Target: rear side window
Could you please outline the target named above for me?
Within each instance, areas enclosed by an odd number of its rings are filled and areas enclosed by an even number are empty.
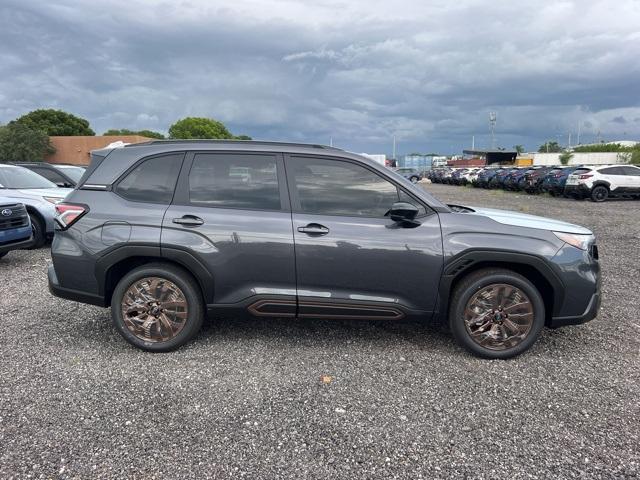
[[[252,210],[281,210],[281,205],[277,171],[277,160],[275,155],[261,154],[197,154],[194,159],[189,175],[189,197],[190,203],[204,206],[224,208],[238,208]]]
[[[54,171],[50,170],[46,168],[42,168],[36,167],[31,170],[56,184],[63,184],[67,182],[60,174]]]
[[[182,163],[183,153],[174,154],[150,158],[139,164],[120,181],[115,190],[120,196],[132,201],[154,203],[170,204]]]
[[[625,168],[623,167],[612,167],[608,168],[600,169],[599,173],[606,175],[625,175]]]
[[[582,175],[590,172],[592,170],[588,168],[580,168],[578,169],[577,169],[571,174],[576,175]]]

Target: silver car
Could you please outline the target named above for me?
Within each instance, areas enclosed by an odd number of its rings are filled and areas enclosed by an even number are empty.
[[[31,220],[34,238],[33,243],[34,248],[40,247],[53,236],[54,226],[55,204],[63,200],[72,189],[58,187],[53,183],[41,176],[25,168],[17,166],[0,164],[0,196],[16,201],[25,205]]]

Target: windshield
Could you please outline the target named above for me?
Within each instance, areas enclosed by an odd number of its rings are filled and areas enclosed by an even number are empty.
[[[48,188],[57,188],[57,186],[53,183],[36,173],[24,168],[16,166],[0,167],[0,187],[11,189],[25,189]]]
[[[78,183],[85,171],[85,168],[76,166],[55,166],[55,168],[61,170],[75,182]]]

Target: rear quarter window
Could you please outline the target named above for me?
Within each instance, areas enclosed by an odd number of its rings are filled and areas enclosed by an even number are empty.
[[[179,153],[149,158],[144,160],[127,173],[117,185],[114,192],[128,200],[139,202],[170,204],[173,197],[176,183],[184,155],[183,153]]]

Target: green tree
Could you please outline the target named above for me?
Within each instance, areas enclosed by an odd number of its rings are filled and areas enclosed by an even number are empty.
[[[559,144],[555,141],[549,141],[539,147],[538,152],[543,153],[558,153],[562,151],[562,149]]]
[[[525,151],[525,149],[523,145],[514,145],[513,147],[516,151],[518,155],[522,155]]]
[[[14,121],[34,130],[39,130],[50,136],[92,136],[96,134],[90,127],[88,121],[74,115],[60,110],[48,109],[38,109],[23,115]]]
[[[49,138],[46,134],[39,130],[35,130],[14,121],[5,126],[0,126],[0,161],[17,161],[21,162],[32,161],[42,161],[45,155],[56,152],[50,143]]]
[[[234,137],[224,124],[214,119],[198,117],[188,117],[177,121],[169,128],[169,138],[176,139],[233,139]]]
[[[162,133],[154,131],[148,130],[143,130],[135,131],[127,129],[110,129],[103,133],[103,135],[108,136],[116,136],[137,135],[146,137],[150,138],[163,139],[166,137]]]
[[[559,159],[562,165],[568,165],[568,164],[570,160],[573,156],[573,153],[565,151],[559,157]]]
[[[234,139],[239,140],[252,140],[252,137],[242,134],[244,135],[235,136]]]

